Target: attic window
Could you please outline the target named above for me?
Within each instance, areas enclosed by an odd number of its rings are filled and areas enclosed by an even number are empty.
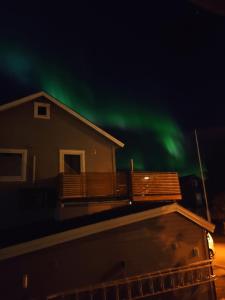
[[[35,102],[34,105],[34,118],[46,119],[50,119],[50,104],[46,103],[39,102]]]

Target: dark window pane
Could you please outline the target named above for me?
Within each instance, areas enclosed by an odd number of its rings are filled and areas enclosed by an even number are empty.
[[[45,116],[47,115],[47,107],[42,106],[38,106],[38,115]]]
[[[65,155],[64,156],[64,172],[68,174],[80,174],[80,155],[75,155],[67,154]]]
[[[22,154],[12,153],[0,153],[0,176],[21,176],[22,157]]]

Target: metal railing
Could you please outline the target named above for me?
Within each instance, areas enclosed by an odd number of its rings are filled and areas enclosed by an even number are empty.
[[[72,300],[70,299],[79,300],[120,300],[124,299],[133,300],[141,299],[146,297],[174,291],[185,288],[189,288],[203,284],[209,283],[215,279],[215,277],[212,273],[212,269],[211,260],[205,260],[199,262],[175,268],[167,269],[125,278],[108,282],[104,282],[91,286],[80,288],[57,294],[48,296],[46,300]]]

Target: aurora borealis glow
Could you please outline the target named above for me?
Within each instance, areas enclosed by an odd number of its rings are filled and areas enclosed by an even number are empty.
[[[44,90],[125,143],[126,147],[118,152],[118,168],[129,168],[129,159],[134,158],[134,167],[138,169],[178,171],[182,174],[193,173],[196,169],[196,157],[194,141],[186,142],[186,132],[218,122],[223,119],[223,104],[213,107],[213,115],[211,111],[211,99],[224,99],[225,91],[221,82],[225,69],[223,61],[224,54],[223,35],[223,20],[197,7],[190,1],[163,1],[163,10],[161,3],[152,2],[142,6],[129,3],[129,13],[127,5],[112,3],[72,2],[66,6],[56,3],[54,5],[38,3],[35,8],[20,3],[11,5],[5,4],[0,21],[1,42],[0,47],[0,72],[2,87],[1,102],[13,100],[38,91]]]
[[[117,134],[123,142],[125,139],[126,146],[124,150],[119,151],[118,157],[119,167],[128,169],[130,157],[134,159],[134,164],[136,169],[178,170],[181,172],[187,172],[188,159],[184,143],[184,138],[181,130],[174,119],[170,116],[168,112],[150,105],[140,106],[132,99],[124,99],[119,95],[104,95],[104,99],[100,98],[83,82],[73,78],[71,74],[56,62],[43,63],[41,59],[23,50],[14,47],[12,51],[10,48],[1,49],[2,68],[6,74],[10,74],[12,76],[23,85],[29,84],[33,84],[41,90],[44,90],[94,123],[113,133]],[[158,157],[157,153],[161,153]]]

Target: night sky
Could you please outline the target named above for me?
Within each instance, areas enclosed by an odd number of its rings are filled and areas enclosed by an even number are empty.
[[[162,1],[85,1],[36,3],[30,2],[26,3],[18,1],[10,4],[1,4],[0,33],[0,74],[1,86],[0,103],[12,100],[43,90],[49,93],[118,138],[126,144],[126,148],[118,153],[119,168],[127,168],[131,157],[136,169],[161,170],[175,170],[183,174],[189,174],[196,171],[196,155],[193,142],[192,135],[194,128],[201,130],[211,127],[225,126],[224,113],[225,103],[225,8],[221,1],[196,1],[166,0]]]

